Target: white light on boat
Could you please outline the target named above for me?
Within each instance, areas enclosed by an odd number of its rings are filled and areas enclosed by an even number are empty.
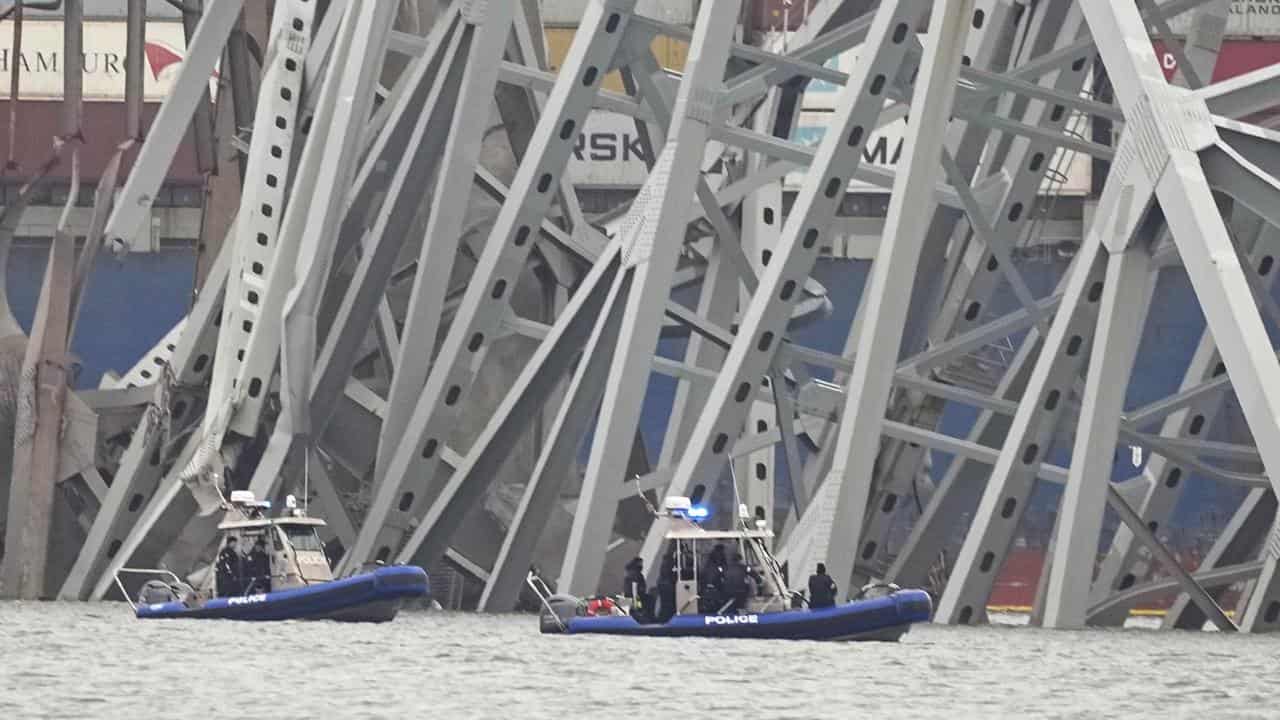
[[[668,511],[688,511],[692,506],[691,500],[687,497],[681,496],[667,496],[664,500],[664,508]]]
[[[751,518],[750,512],[746,504],[740,504],[738,507],[738,517],[743,520],[747,520]]]
[[[230,498],[231,504],[252,505],[255,501],[254,494],[248,490],[236,490],[231,492]]]
[[[762,531],[766,529],[767,525],[767,521],[763,519],[757,519],[755,522],[755,528]]]
[[[297,507],[297,502],[296,498],[293,494],[289,494],[286,498],[286,505],[287,509],[292,510]]]

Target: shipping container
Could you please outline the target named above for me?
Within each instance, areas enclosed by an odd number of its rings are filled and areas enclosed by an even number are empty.
[[[1049,166],[1048,174],[1041,188],[1041,193],[1076,196],[1090,192],[1092,165],[1090,157],[1081,153],[1059,149]],[[881,127],[869,135],[863,146],[862,166],[886,170],[896,170],[905,153],[906,119],[898,119]],[[793,142],[810,147],[816,147],[825,135],[833,113],[818,111],[806,111],[801,114],[791,138]],[[1080,115],[1068,120],[1068,132],[1082,140],[1090,137],[1088,120]],[[853,180],[848,185],[848,192],[869,193],[889,193],[889,188]],[[783,188],[790,190],[800,190],[805,173],[799,171],[787,174]]]
[[[1211,81],[1215,82],[1235,77],[1280,62],[1280,40],[1267,41],[1230,39],[1223,42]],[[1164,42],[1153,40],[1152,44],[1167,79],[1171,79],[1178,68],[1174,54],[1168,51]]]
[[[196,253],[192,247],[166,249],[152,253],[132,253],[119,257],[99,258],[92,271],[88,292],[70,349],[77,361],[78,371],[71,383],[75,389],[96,388],[105,371],[126,372],[180,320],[190,306],[194,285]],[[29,331],[43,282],[48,255],[47,246],[18,245],[12,249],[6,268],[7,296],[16,320],[25,331]]]
[[[1246,38],[1259,37],[1280,37],[1280,0],[1232,0],[1227,18],[1226,35],[1230,37]],[[1189,32],[1194,11],[1188,11],[1169,20],[1170,31],[1181,37]]]
[[[688,43],[682,40],[661,36],[657,36],[651,46],[656,59],[663,67],[676,72],[682,72],[688,56]],[[567,54],[574,38],[576,28],[546,28],[545,33],[549,65],[551,70],[558,70]],[[602,82],[602,88],[623,93],[624,88],[620,74],[615,71],[608,74]]]
[[[670,24],[692,26],[694,22],[697,9],[695,0],[639,0],[635,10],[636,14],[662,21]],[[580,21],[590,0],[540,0],[539,4],[543,25],[549,27],[576,27]]]
[[[593,112],[589,116],[582,131],[579,135],[569,163],[569,171],[571,179],[580,186],[598,188],[635,188],[643,184],[649,170],[633,117],[607,112]]]
[[[20,78],[19,99],[60,99],[63,94],[63,71],[67,65],[63,50],[64,24],[58,21],[41,20],[23,22],[22,55],[15,57],[13,50],[13,21],[0,22],[0,75],[7,79],[13,65],[17,63]],[[83,80],[83,96],[86,101],[118,101],[125,97],[125,61],[127,42],[127,23],[116,21],[92,21],[84,23]],[[185,53],[185,35],[181,24],[174,22],[150,22],[146,25],[144,95],[147,101],[160,101],[170,93]],[[211,93],[216,91],[216,81],[211,77]]]
[[[18,104],[13,158],[18,167],[4,173],[4,178],[23,181],[52,156],[54,134],[61,128],[62,102],[23,101]],[[126,139],[126,106],[122,103],[104,103],[85,103],[83,121],[85,143],[79,150],[82,182],[95,182],[120,143]],[[169,182],[188,184],[201,183],[201,177],[197,170],[190,130],[179,147],[167,177]],[[0,163],[9,158],[10,102],[0,100]],[[143,108],[142,118],[144,129],[150,126],[159,110],[159,103],[146,103]],[[71,166],[69,157],[49,174],[54,181],[70,178]],[[135,148],[125,154],[121,169],[121,177],[130,170],[137,154]],[[91,186],[86,191],[92,193]]]

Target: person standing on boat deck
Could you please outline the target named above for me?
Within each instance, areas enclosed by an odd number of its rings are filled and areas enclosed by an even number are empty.
[[[837,587],[834,581],[826,572],[825,563],[818,562],[816,568],[816,573],[810,576],[808,583],[811,608],[822,608],[834,606]]]
[[[727,561],[725,548],[723,544],[717,543],[708,554],[699,579],[702,586],[702,603],[701,613],[706,614],[718,614],[726,599],[723,591],[724,575],[724,567]]]
[[[657,585],[657,606],[654,619],[660,622],[666,622],[675,614],[676,592],[676,548],[670,545],[662,560]]]
[[[243,590],[242,582],[243,566],[243,558],[238,550],[237,536],[231,535],[227,539],[223,549],[220,553],[215,567],[218,592],[219,596],[233,596],[242,594]]]
[[[270,592],[270,563],[266,550],[265,537],[259,536],[247,558],[247,567],[249,578],[247,592]]]
[[[748,581],[748,570],[744,563],[741,555],[735,552],[724,568],[723,575],[723,596],[729,604],[727,614],[736,614],[746,608],[750,592],[750,587]]]
[[[748,565],[746,569],[747,576],[751,582],[753,589],[752,594],[756,596],[763,596],[767,594],[766,589],[766,579],[756,567]]]
[[[623,596],[633,599],[631,615],[639,621],[643,621],[647,613],[648,606],[647,597],[647,586],[643,571],[643,560],[639,557],[634,557],[626,566],[626,573],[624,577],[624,583]]]

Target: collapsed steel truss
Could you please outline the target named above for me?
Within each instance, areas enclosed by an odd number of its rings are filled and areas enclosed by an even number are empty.
[[[368,561],[450,564],[483,585],[481,610],[511,610],[530,562],[558,563],[562,591],[591,594],[623,553],[656,558],[664,527],[641,510],[637,493],[711,496],[730,467],[737,499],[775,527],[794,582],[824,560],[846,596],[870,578],[915,585],[949,572],[936,609],[938,622],[979,623],[1037,482],[1065,485],[1035,614],[1048,627],[1119,624],[1145,596],[1181,590],[1166,625],[1262,631],[1280,627],[1280,544],[1274,538],[1280,445],[1280,368],[1264,322],[1280,323],[1271,287],[1280,234],[1280,135],[1240,120],[1274,105],[1280,72],[1275,66],[1209,86],[1227,12],[1226,0],[1120,3],[1113,0],[885,0],[861,18],[836,0],[819,4],[785,53],[740,42],[740,0],[703,0],[692,31],[635,14],[635,0],[590,0],[560,71],[549,72],[536,2],[443,1],[423,34],[406,29],[394,3],[331,2],[322,18],[308,0],[277,2],[249,136],[240,209],[192,312],[116,390],[148,405],[115,465],[60,598],[103,598],[123,563],[192,562],[208,551],[217,486],[249,487],[262,497],[299,489],[303,471],[351,570]],[[893,192],[867,287],[841,355],[800,346],[790,332],[830,300],[812,275],[851,179],[887,186]],[[244,3],[207,0],[176,87],[149,133],[102,236],[127,247],[193,114]],[[1013,257],[1063,150],[1113,161],[1083,242],[1055,292],[1036,298]],[[1208,324],[1177,395],[1129,409],[1125,395],[1161,271],[1187,274]],[[651,168],[640,193],[613,211],[588,219],[566,170],[575,143],[593,108],[634,116]],[[1246,485],[1249,494],[1196,574],[1183,570],[1157,535],[1195,472],[1194,482]],[[844,88],[816,149],[789,142],[802,83],[816,79]],[[653,373],[679,381],[659,459],[651,465],[638,430]],[[1175,48],[1182,70],[1170,85],[1147,48],[1149,31],[1182,12],[1193,12],[1194,41]],[[861,165],[869,133],[908,112],[906,151],[895,173]],[[990,385],[960,381],[947,369],[977,349],[1008,337],[1012,358]],[[891,551],[887,538],[934,452],[954,460],[917,509],[905,544]],[[1226,443],[1204,440],[1233,392],[1252,435]],[[1136,481],[1110,483],[1117,442],[1142,447],[1154,456]],[[662,34],[690,42],[683,74],[662,69],[649,47]],[[1122,126],[1115,147],[1079,138],[1067,125],[1082,114]],[[952,403],[980,411],[967,437],[946,436],[939,422]],[[1223,588],[1248,583],[1235,620],[1218,605]],[[799,169],[805,180],[784,217],[781,176]],[[995,317],[984,310],[1006,286],[1022,307]],[[482,522],[477,511],[506,491],[505,522]],[[775,509],[775,456],[790,475],[791,495]],[[1095,569],[1107,507],[1122,523]],[[682,360],[655,354],[662,336],[687,337]],[[859,60],[848,75],[823,63],[855,47]],[[672,288],[699,288],[692,308],[673,301]],[[1091,93],[1105,69],[1116,103]],[[1072,448],[1067,467],[1047,461],[1054,445]],[[621,72],[625,94],[600,88],[611,71]],[[1136,583],[1156,563],[1168,578]]]

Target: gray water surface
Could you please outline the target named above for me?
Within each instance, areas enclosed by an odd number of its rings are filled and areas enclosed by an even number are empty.
[[[0,718],[384,718],[841,718],[860,717],[967,718],[1020,717],[1280,718],[1280,637],[1137,630],[1044,631],[1030,628],[917,626],[898,643],[832,644],[792,642],[541,636],[534,617],[408,612],[386,625],[291,622],[258,624],[195,620],[136,621],[124,604],[0,603]]]

